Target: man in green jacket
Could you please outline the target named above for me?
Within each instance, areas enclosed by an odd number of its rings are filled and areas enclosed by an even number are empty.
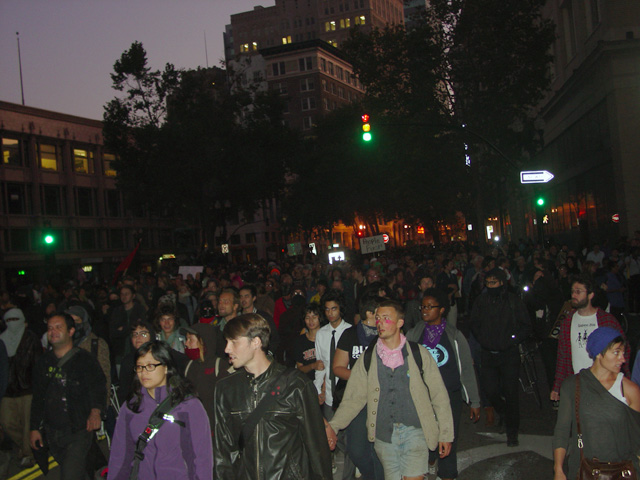
[[[449,455],[454,437],[453,422],[448,394],[437,366],[430,353],[421,346],[410,348],[400,330],[404,323],[404,313],[401,305],[393,301],[385,301],[378,306],[376,313],[378,340],[368,348],[376,349],[369,355],[362,354],[354,366],[341,404],[330,423],[333,432],[328,431],[330,446],[336,432],[347,427],[360,411],[367,405],[367,420],[368,440],[374,443],[374,447],[383,466],[386,478],[422,479],[428,468],[428,450],[438,450],[441,459]],[[414,351],[420,353],[421,369],[414,357]]]

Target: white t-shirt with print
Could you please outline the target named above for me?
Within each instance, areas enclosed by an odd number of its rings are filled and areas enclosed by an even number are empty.
[[[577,374],[582,369],[591,367],[593,361],[588,355],[586,348],[588,336],[596,329],[598,328],[597,317],[595,313],[589,316],[582,316],[575,312],[572,319],[571,326],[571,352],[573,371]]]

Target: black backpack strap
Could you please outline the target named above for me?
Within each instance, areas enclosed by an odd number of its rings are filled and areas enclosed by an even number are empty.
[[[144,459],[144,455],[143,451],[151,440],[166,421],[177,424],[182,427],[185,427],[185,423],[174,419],[169,413],[179,404],[173,405],[169,394],[167,396],[152,413],[149,419],[148,424],[138,438],[134,455],[134,459],[129,477],[129,480],[136,480],[138,476],[140,462]]]
[[[365,369],[368,374],[370,368],[372,355],[376,342],[377,344],[378,337],[376,336],[371,342],[365,351],[364,354]]]
[[[91,352],[94,357],[97,358],[98,354],[99,344],[99,340],[97,337],[91,339]]]
[[[257,425],[260,420],[269,408],[275,404],[278,398],[278,395],[272,394],[273,395],[266,394],[251,413],[246,419],[243,425],[237,440],[240,450],[244,449],[244,441],[251,436]],[[278,388],[282,391],[285,391],[288,382],[285,380],[282,382],[288,369],[280,374],[272,383],[272,388]]]

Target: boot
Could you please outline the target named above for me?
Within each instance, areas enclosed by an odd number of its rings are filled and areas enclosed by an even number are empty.
[[[485,426],[489,427],[494,426],[495,422],[495,411],[493,407],[484,407],[486,418],[485,422]]]

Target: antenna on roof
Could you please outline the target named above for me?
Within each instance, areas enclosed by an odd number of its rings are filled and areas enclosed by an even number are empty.
[[[21,61],[20,44],[19,32],[16,32],[17,38],[17,43],[19,62],[20,82],[21,90],[22,104],[24,107],[25,103],[24,97],[23,80]]]
[[[206,30],[204,33],[204,41],[205,51],[206,63],[206,67],[209,68],[208,61],[207,43],[206,38]]]

